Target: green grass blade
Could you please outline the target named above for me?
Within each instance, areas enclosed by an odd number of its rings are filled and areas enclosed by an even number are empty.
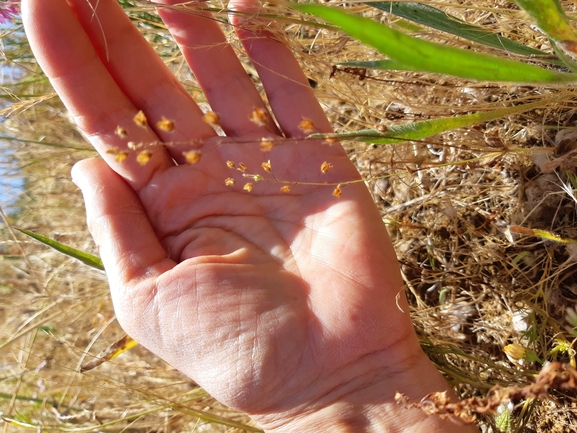
[[[568,40],[577,40],[575,33],[566,14],[557,0],[513,0],[528,13],[540,29],[555,41]]]
[[[537,25],[552,41],[553,47],[559,56],[570,69],[577,71],[577,35],[569,19],[565,13],[558,0],[515,0],[516,3],[527,12]]]
[[[398,16],[416,23],[430,27],[471,41],[477,43],[499,49],[503,49],[513,53],[529,56],[534,55],[549,55],[542,51],[531,48],[499,35],[488,31],[480,27],[468,24],[436,8],[415,2],[397,2],[387,1],[385,2],[371,2],[366,4],[384,11]]]
[[[85,252],[73,248],[46,237],[24,229],[16,228],[16,230],[66,255],[76,259],[89,266],[99,270],[104,270],[103,264],[100,258]]]
[[[473,52],[418,39],[364,17],[349,14],[341,10],[315,4],[292,4],[294,9],[309,13],[338,26],[343,30],[360,41],[375,48],[392,60],[405,66],[421,71],[450,75],[462,78],[485,81],[495,81],[525,83],[565,83],[577,81],[577,74],[562,73],[491,55]]]
[[[403,65],[391,60],[377,60],[375,61],[355,61],[338,63],[338,65],[345,66],[349,66],[368,69],[382,70],[413,71],[418,71],[420,70],[406,65]]]
[[[381,133],[375,130],[367,130],[338,134],[331,134],[330,137],[347,139],[354,138],[360,141],[378,144],[392,144],[412,140],[421,140],[443,132],[462,127],[467,127],[472,125],[497,119],[542,107],[547,103],[543,101],[538,102],[503,108],[485,112],[479,112],[460,116],[450,117],[445,117],[431,120],[427,120],[394,126],[390,127],[388,131]],[[326,136],[321,134],[315,134],[310,138],[321,138]]]

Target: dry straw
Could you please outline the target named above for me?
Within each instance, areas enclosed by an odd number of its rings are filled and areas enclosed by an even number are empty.
[[[296,13],[278,19],[338,133],[373,128],[381,132],[399,124],[496,109],[505,106],[544,101],[542,106],[523,113],[424,139],[388,145],[373,145],[355,140],[342,141],[370,189],[394,241],[408,292],[414,321],[425,350],[463,398],[478,403],[492,387],[523,389],[533,381],[545,361],[575,362],[574,335],[567,330],[565,311],[577,300],[577,255],[569,244],[509,229],[513,226],[546,231],[562,239],[577,239],[574,156],[575,138],[564,131],[574,131],[576,105],[573,87],[502,85],[472,82],[417,72],[376,71],[334,66],[336,62],[374,60],[378,53],[333,30],[304,25]],[[137,347],[83,375],[78,368],[123,336],[114,318],[104,276],[2,226],[0,329],[0,407],[9,432],[20,426],[48,431],[227,431],[256,430],[245,417],[220,406],[192,382],[143,349]],[[82,199],[69,179],[69,169],[76,160],[95,155],[77,132],[31,58],[22,33],[5,30],[3,41],[7,64],[15,68],[14,80],[4,82],[2,136],[19,138],[3,142],[10,150],[9,166],[27,181],[15,200],[18,211],[8,215],[9,224],[44,234],[83,251],[97,253],[85,227]],[[477,420],[488,431],[497,431],[497,425],[510,431],[570,431],[577,421],[572,391],[557,389],[542,395],[505,395],[516,398],[505,423],[489,412]],[[534,48],[552,52],[548,39],[530,24],[528,17],[504,0],[429,3],[461,19]],[[148,2],[122,0],[123,7],[201,105],[207,103]],[[354,9],[427,39],[488,52],[495,50],[409,23],[361,3]],[[222,182],[254,194],[259,186],[252,169],[239,161],[227,161],[231,176]],[[281,143],[266,139],[254,144],[263,150],[263,176],[275,173],[265,153]],[[283,193],[290,193],[295,180],[271,178]],[[146,143],[132,151],[144,165],[150,157]],[[250,117],[257,126],[271,121],[257,108]],[[336,197],[346,193],[346,183],[326,186]],[[521,348],[511,360],[502,349],[513,343]],[[206,109],[205,121],[218,127],[218,115]],[[138,123],[159,122],[171,129],[171,119],[139,119]],[[184,155],[188,162],[202,164],[200,152]],[[227,34],[233,33],[222,14],[216,14]],[[314,133],[314,126],[303,119],[301,130]],[[542,167],[555,159],[560,163],[548,172]],[[571,16],[576,5],[565,1],[563,5]],[[318,168],[324,173],[332,168],[329,160]],[[124,137],[127,131],[120,125],[115,134]],[[233,175],[252,176],[235,183]],[[117,151],[117,160],[131,156]],[[226,4],[214,4],[215,9],[226,9]],[[240,57],[247,61],[236,42]]]

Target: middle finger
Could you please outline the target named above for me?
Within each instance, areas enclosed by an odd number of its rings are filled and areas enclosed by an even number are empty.
[[[155,0],[167,7],[160,7],[159,13],[171,32],[204,92],[213,110],[219,114],[222,128],[228,135],[237,137],[255,132],[258,136],[264,133],[279,134],[278,128],[269,113],[262,99],[213,16],[208,12],[201,10],[208,5],[204,2],[196,2],[177,0]],[[256,109],[265,115],[257,122],[252,116]]]
[[[150,120],[149,124],[163,142],[178,142],[211,137],[215,135],[214,129],[202,120],[203,113],[186,90],[143,37],[115,0],[67,0],[91,41],[102,62],[121,90]],[[156,122],[164,116],[173,121],[176,127],[173,132],[167,132],[156,126]],[[180,146],[167,146],[168,150],[177,161],[182,159]]]

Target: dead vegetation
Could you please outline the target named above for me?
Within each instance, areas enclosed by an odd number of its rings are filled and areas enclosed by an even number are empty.
[[[542,108],[466,129],[454,130],[423,141],[377,146],[353,141],[344,143],[367,183],[394,241],[412,305],[412,314],[424,348],[464,400],[478,403],[492,389],[524,389],[534,382],[546,360],[575,364],[574,336],[565,309],[574,306],[577,295],[576,245],[535,236],[531,230],[542,230],[564,239],[577,240],[577,201],[574,194],[577,107],[574,88],[517,86],[467,82],[426,74],[332,68],[336,62],[375,59],[377,54],[344,35],[288,22],[285,30],[337,132],[374,128],[543,100]],[[114,318],[104,276],[29,240],[4,224],[1,228],[0,267],[0,405],[6,432],[41,426],[44,431],[239,431],[247,419],[222,407],[191,382],[142,348],[136,348],[84,375],[79,372],[80,365],[123,336]],[[2,135],[19,138],[5,142],[1,154],[12,177],[26,180],[7,217],[11,225],[25,228],[88,252],[96,253],[85,227],[81,196],[68,177],[73,162],[95,154],[77,133],[57,99],[42,79],[20,35],[20,44],[4,50],[26,78],[4,83],[4,92],[12,97],[3,107]],[[478,421],[484,432],[573,432],[577,417],[574,391],[553,387],[538,395],[508,394],[500,400],[496,414],[481,415]],[[434,6],[529,46],[550,51],[547,41],[509,1],[484,0],[446,4],[435,1]],[[127,10],[187,87],[202,102],[202,94],[146,2],[135,2]],[[422,37],[447,41],[446,36],[423,30]],[[575,4],[563,2],[567,12],[575,18]],[[246,69],[260,87],[250,64]],[[453,39],[447,42],[462,46],[467,43]],[[503,352],[509,344],[521,349]],[[9,198],[2,195],[3,209]]]

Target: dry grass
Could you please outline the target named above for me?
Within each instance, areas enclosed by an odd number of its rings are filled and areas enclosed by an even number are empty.
[[[539,359],[569,361],[571,352],[550,353],[563,339],[570,348],[574,338],[566,329],[565,309],[577,300],[577,269],[574,251],[567,245],[509,231],[511,225],[547,230],[565,238],[577,239],[576,202],[561,188],[575,171],[573,158],[574,138],[563,139],[559,131],[573,131],[576,116],[575,89],[500,85],[466,82],[425,74],[369,71],[366,79],[342,71],[329,78],[334,62],[375,59],[376,53],[339,34],[288,23],[289,38],[337,131],[348,131],[502,107],[523,102],[543,101],[543,108],[465,130],[452,131],[425,141],[379,146],[350,142],[345,144],[372,192],[394,241],[408,289],[414,320],[426,351],[463,397],[483,395],[491,385],[524,385],[540,370],[539,362],[510,362],[502,349],[513,342],[533,351]],[[3,225],[0,270],[0,406],[4,416],[32,427],[42,423],[44,431],[238,431],[235,427],[198,420],[199,412],[233,421],[247,421],[244,416],[224,409],[187,379],[141,348],[136,348],[84,375],[77,372],[81,364],[118,339],[122,333],[115,321],[104,276],[29,240]],[[14,85],[4,79],[5,92],[12,94],[12,104],[4,106],[2,134],[61,146],[11,141],[2,150],[5,166],[27,181],[16,199],[19,211],[8,216],[11,224],[38,232],[85,251],[95,252],[85,227],[81,196],[68,178],[73,162],[94,154],[73,127],[22,43],[5,50],[25,73],[24,84]],[[429,2],[446,11],[535,48],[547,49],[548,43],[508,1],[481,0],[448,4]],[[520,401],[512,411],[512,431],[543,432],[570,432],[577,421],[574,395],[557,393],[542,401]],[[163,29],[141,23],[141,28],[192,93],[201,94]],[[484,431],[499,432],[491,415],[479,420]],[[129,10],[132,16],[150,20],[153,9]],[[543,172],[543,163],[556,159],[560,161],[552,172]],[[3,431],[19,431],[22,427],[5,422]],[[565,102],[550,104],[551,96],[563,96]],[[439,40],[445,38],[427,31],[423,36]],[[575,5],[565,2],[566,10],[574,14]]]

